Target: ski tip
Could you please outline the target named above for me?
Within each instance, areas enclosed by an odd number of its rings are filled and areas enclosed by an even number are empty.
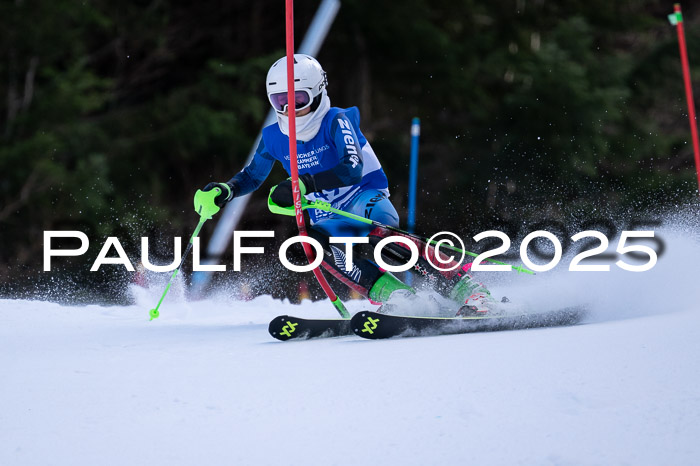
[[[354,315],[351,321],[351,327],[353,332],[358,336],[369,339],[381,338],[381,336],[375,333],[381,318],[384,315],[369,311],[361,311]]]
[[[277,317],[276,317],[270,321],[268,328],[269,333],[272,337],[281,341],[285,341],[291,338],[299,323],[293,318],[287,315],[282,315]]]

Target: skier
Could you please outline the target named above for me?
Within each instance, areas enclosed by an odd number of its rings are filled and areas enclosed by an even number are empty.
[[[308,55],[294,54],[297,153],[300,192],[309,200],[320,200],[331,203],[334,208],[362,216],[393,227],[398,227],[399,217],[389,198],[388,182],[379,160],[359,128],[360,114],[356,106],[345,109],[331,106],[327,91],[326,74],[316,59]],[[329,237],[370,237],[370,245],[391,233],[339,215],[308,208],[311,224],[309,235],[320,242],[324,250],[323,267],[338,279],[375,303],[384,303],[398,296],[414,296],[416,291],[388,272],[382,271],[374,262],[362,257],[353,258],[353,271],[346,271],[346,258],[343,249],[329,243]],[[274,62],[267,75],[266,88],[269,101],[276,112],[277,123],[264,127],[261,140],[251,163],[227,182],[211,182],[202,190],[222,189],[215,201],[220,207],[234,198],[255,191],[268,176],[276,160],[290,173],[286,56]],[[413,270],[429,280],[436,290],[455,302],[458,315],[480,315],[488,312],[492,299],[488,291],[465,271],[437,272],[427,262],[426,254],[434,255],[435,251],[418,244],[422,254]],[[272,188],[269,195],[271,201],[281,207],[293,206],[292,183],[288,178]],[[408,249],[405,245],[393,243],[383,249],[387,261],[406,262]]]

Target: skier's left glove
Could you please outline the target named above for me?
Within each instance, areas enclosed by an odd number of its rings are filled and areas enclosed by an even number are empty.
[[[272,202],[280,207],[289,207],[294,204],[293,197],[291,179],[287,179],[271,189],[269,197]],[[299,176],[299,189],[303,197],[306,193],[315,192],[316,188],[313,176],[310,174],[304,174]]]
[[[201,190],[206,192],[218,187],[221,191],[219,195],[215,197],[214,202],[218,207],[222,207],[236,196],[236,192],[233,185],[226,183],[214,182],[210,182]]]

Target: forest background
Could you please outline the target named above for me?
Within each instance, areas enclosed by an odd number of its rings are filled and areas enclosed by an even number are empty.
[[[488,228],[510,229],[516,237],[548,222],[574,229],[583,222],[614,223],[619,230],[640,217],[655,217],[697,199],[697,185],[675,28],[667,21],[673,2],[654,0],[599,0],[387,1],[345,0],[318,57],[328,74],[332,105],[360,107],[363,129],[388,174],[393,201],[405,227],[411,118],[422,119],[417,231],[428,235],[442,229],[468,237]],[[269,66],[284,53],[284,1],[137,1],[13,0],[0,3],[0,291],[2,297],[46,296],[57,300],[124,301],[125,287],[134,277],[120,266],[104,266],[96,273],[87,272],[107,237],[116,235],[135,264],[140,261],[140,237],[150,237],[152,260],[171,261],[174,235],[188,239],[198,219],[191,206],[194,191],[211,181],[225,181],[241,169],[269,107],[263,82]],[[277,262],[276,254],[249,258],[243,272],[218,274],[215,284],[245,284],[246,293],[295,298],[297,281],[307,281],[318,296],[311,274],[291,275]],[[266,193],[287,175],[277,166],[261,189],[254,194],[238,229],[276,231],[275,241],[264,243],[270,250],[297,231],[293,220],[266,212]],[[54,259],[53,272],[42,272],[44,230],[81,230],[92,242],[85,257]],[[692,76],[700,80],[700,8],[686,1],[683,6]],[[297,0],[295,12],[297,47],[320,2]],[[202,234],[205,244],[216,222],[208,222]],[[222,262],[231,267],[231,247]]]

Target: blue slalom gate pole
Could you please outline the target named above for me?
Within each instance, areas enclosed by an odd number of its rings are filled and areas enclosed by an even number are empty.
[[[415,227],[415,219],[417,188],[418,160],[418,151],[420,131],[420,121],[417,117],[412,119],[411,132],[411,143],[410,166],[408,202],[408,223],[407,228],[410,233],[414,233]],[[412,283],[412,276],[410,273],[406,275],[406,283],[410,286]]]

